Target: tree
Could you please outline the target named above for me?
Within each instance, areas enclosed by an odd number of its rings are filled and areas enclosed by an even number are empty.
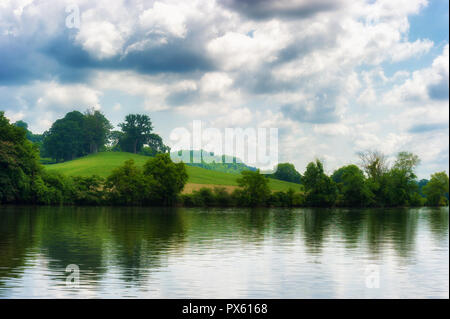
[[[166,154],[159,154],[147,161],[144,166],[144,175],[152,178],[155,183],[152,193],[154,194],[153,198],[157,201],[158,204],[166,205],[170,205],[174,203],[178,195],[183,189],[187,181],[188,177],[186,170],[185,164],[181,162],[177,163],[172,162],[169,154],[165,153]]]
[[[253,171],[247,170],[249,171],[241,171],[241,177],[237,179],[237,183],[242,189],[240,194],[241,198],[242,204],[253,207],[258,206],[265,206],[270,196],[270,189],[268,185],[269,181],[264,175],[260,174],[260,170]]]
[[[448,205],[449,182],[449,178],[445,171],[439,172],[431,175],[430,181],[424,186],[423,191],[426,196],[426,201],[427,205],[434,206],[444,206]]]
[[[57,161],[62,160],[72,160],[79,156],[86,154],[84,146],[86,145],[83,137],[85,133],[84,130],[84,115],[77,111],[73,111],[66,114],[65,117],[54,122],[50,130],[44,133],[44,139],[43,146],[46,153],[51,157]]]
[[[123,150],[129,151],[135,153],[139,152],[143,146],[149,142],[153,128],[152,123],[150,119],[147,115],[135,114],[130,114],[125,117],[125,122],[118,124],[121,128],[124,135],[120,142]]]
[[[358,154],[360,158],[361,162],[361,166],[362,166],[369,179],[377,180],[384,174],[388,172],[389,168],[386,156],[382,153],[378,151],[367,151],[365,152],[361,152]]]
[[[336,182],[341,195],[342,195],[342,199],[345,205],[353,207],[354,206],[363,207],[369,205],[372,201],[373,194],[371,192],[366,182],[364,174],[356,165],[349,165],[343,167],[336,170],[332,176],[333,181]]]
[[[268,175],[268,177],[280,180],[296,183],[300,184],[301,182],[301,174],[296,170],[294,165],[290,163],[281,163],[277,165],[277,167],[276,172],[272,174]]]
[[[88,109],[84,115],[84,121],[83,125],[85,142],[87,147],[87,153],[97,153],[99,149],[105,145],[109,136],[112,125],[100,111],[92,109]]]
[[[337,188],[335,182],[329,177],[324,173],[323,165],[320,160],[316,160],[316,162],[312,162],[307,165],[307,168],[303,176],[303,185],[305,186],[306,196],[306,201],[308,205],[313,206],[333,206],[336,200],[337,196]]]
[[[382,190],[383,197],[385,205],[394,206],[401,206],[410,205],[411,200],[416,201],[417,196],[414,194],[419,193],[419,188],[416,179],[415,170],[420,161],[419,156],[406,152],[399,152],[397,156],[396,160],[393,166],[386,175],[384,186]]]
[[[19,120],[13,124],[14,126],[19,127],[25,130],[26,132],[26,138],[29,140],[38,147],[39,150],[42,154],[42,149],[43,135],[41,134],[34,134],[29,130],[28,129],[28,125],[26,122]]]
[[[15,202],[20,202],[31,201],[33,196],[32,191],[32,184],[34,179],[41,172],[41,167],[38,162],[39,154],[36,146],[26,139],[26,131],[22,128],[10,124],[8,119],[5,117],[3,112],[0,112],[0,203]]]
[[[148,200],[151,196],[151,192],[155,185],[154,180],[149,176],[145,176],[139,168],[135,165],[133,160],[129,160],[124,163],[124,165],[115,169],[107,179],[105,187],[107,190],[111,201],[117,204],[128,205],[140,205]]]
[[[397,154],[397,158],[394,164],[393,168],[396,169],[403,171],[408,175],[415,179],[415,172],[414,172],[416,167],[420,164],[420,158],[416,155],[412,153],[403,151]]]
[[[387,178],[387,174],[389,171],[389,166],[387,158],[384,154],[378,151],[366,151],[358,154],[361,162],[361,166],[367,177],[367,183],[370,189],[374,196],[375,201],[377,205],[384,206],[386,201],[384,189],[386,188]]]

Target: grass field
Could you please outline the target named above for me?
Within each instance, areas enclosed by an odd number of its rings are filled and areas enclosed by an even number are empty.
[[[107,177],[111,172],[115,168],[122,165],[126,160],[133,159],[138,166],[142,166],[150,158],[145,156],[122,152],[105,152],[83,157],[75,160],[62,163],[45,165],[46,169],[50,171],[56,171],[69,176],[86,176],[97,175],[103,177]],[[239,176],[238,174],[224,173],[196,167],[187,166],[187,171],[189,176],[188,183],[185,188],[185,192],[190,192],[193,190],[198,190],[202,185],[207,187],[222,186],[227,186],[227,190],[232,190],[237,184],[236,180]],[[291,188],[295,190],[299,190],[299,185],[292,183],[270,179],[269,186],[274,191],[285,191]]]

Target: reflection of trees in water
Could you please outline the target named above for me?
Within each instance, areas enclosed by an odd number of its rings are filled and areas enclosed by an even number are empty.
[[[335,215],[337,227],[341,233],[347,249],[351,249],[356,248],[361,242],[361,235],[364,229],[364,219],[365,215],[363,210],[357,209],[342,209],[336,211]]]
[[[366,215],[365,224],[365,240],[367,241],[370,252],[376,256],[380,255],[387,246],[392,246],[400,257],[409,257],[414,250],[418,223],[418,210],[402,208],[391,208],[387,209],[368,209],[364,211]]]
[[[41,253],[48,258],[48,268],[52,270],[52,274],[59,280],[64,280],[67,275],[65,271],[66,267],[71,264],[78,265],[80,269],[82,282],[94,282],[100,280],[102,275],[106,270],[104,262],[103,248],[108,238],[108,231],[104,222],[105,209],[88,207],[39,207],[39,218],[42,224],[39,235]]]
[[[180,209],[180,213],[185,216],[188,229],[187,239],[192,247],[198,247],[211,245],[214,240],[216,244],[224,244],[226,247],[226,241],[234,241],[239,240],[243,244],[260,241],[264,240],[265,232],[270,228],[269,221],[270,210],[265,208],[257,209],[236,209],[201,208],[197,209]]]
[[[419,217],[419,209],[412,209],[400,208],[398,209],[390,209],[386,211],[388,217],[387,221],[389,226],[391,240],[397,253],[400,257],[409,257],[414,251],[416,240],[417,229]]]
[[[298,230],[300,223],[300,214],[293,209],[283,209],[274,209],[272,215],[272,219],[270,223],[272,227],[273,232],[273,236],[280,240],[291,241],[295,239],[295,234]]]
[[[431,232],[437,241],[447,240],[448,236],[449,219],[448,208],[424,209],[373,209],[351,210],[316,209],[210,209],[196,208],[192,209],[133,208],[33,207],[9,207],[1,207],[0,226],[0,289],[4,283],[4,279],[20,276],[30,259],[40,252],[48,261],[51,276],[57,280],[66,275],[65,267],[70,264],[80,265],[82,279],[96,284],[113,266],[123,280],[140,285],[156,268],[163,267],[164,258],[174,253],[180,255],[187,246],[198,254],[213,249],[219,252],[237,248],[244,249],[248,246],[258,245],[267,237],[276,239],[274,244],[296,242],[298,232],[309,254],[321,254],[323,246],[334,240],[342,241],[347,249],[358,247],[367,248],[371,256],[380,256],[386,248],[393,247],[398,257],[407,258],[414,252],[419,222],[425,223],[425,230]]]
[[[439,208],[430,208],[424,209],[424,212],[427,216],[428,225],[430,230],[433,235],[435,240],[440,241],[448,239],[449,223],[449,207],[441,207]]]
[[[112,262],[120,267],[120,271],[124,280],[137,283],[145,278],[152,270],[161,266],[161,258],[164,256],[181,248],[183,244],[185,231],[184,218],[180,212],[175,209],[165,208],[120,208],[113,211],[108,215],[107,224],[110,229],[114,242],[113,254],[114,253]]]
[[[35,245],[36,239],[35,235],[36,219],[35,209],[28,207],[2,206],[0,210],[0,288],[4,287],[4,278],[18,278],[23,272],[23,268],[26,263],[27,252]]]
[[[306,247],[311,253],[316,254],[322,252],[323,243],[325,234],[332,223],[333,214],[333,210],[327,209],[303,209],[303,233]]]

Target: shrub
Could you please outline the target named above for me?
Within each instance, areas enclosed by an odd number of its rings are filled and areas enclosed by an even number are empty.
[[[237,179],[238,184],[242,189],[241,193],[236,193],[239,198],[239,203],[244,206],[265,206],[270,196],[270,190],[268,184],[269,180],[258,171],[245,171],[241,172],[241,178]]]
[[[144,175],[150,178],[154,181],[154,187],[152,190],[154,198],[159,204],[166,205],[170,205],[174,203],[178,195],[183,189],[187,181],[188,177],[184,163],[173,163],[168,153],[165,154],[159,154],[155,157],[148,160],[144,167]]]
[[[145,203],[152,203],[154,200],[151,190],[156,186],[156,184],[152,177],[147,175],[145,176],[139,168],[135,165],[133,160],[129,160],[124,163],[124,165],[115,169],[107,179],[105,187],[108,192],[108,197],[114,204],[129,205],[141,205]]]
[[[75,204],[84,205],[99,205],[103,203],[105,199],[105,194],[104,189],[105,179],[95,175],[90,177],[73,177],[74,191],[73,189],[74,196],[73,200]]]

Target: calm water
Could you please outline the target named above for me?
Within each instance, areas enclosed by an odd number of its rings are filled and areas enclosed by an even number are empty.
[[[188,209],[26,207],[0,206],[0,298],[75,297],[212,298],[449,298],[449,208],[436,209],[342,210],[298,209],[271,209],[257,210],[235,209]],[[66,285],[66,267],[71,264],[79,265],[80,273],[79,288]]]

